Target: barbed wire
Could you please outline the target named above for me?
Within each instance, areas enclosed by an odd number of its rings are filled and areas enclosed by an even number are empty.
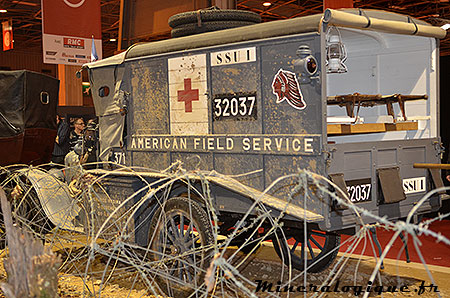
[[[329,293],[320,291],[300,292],[294,290],[312,288],[323,289],[344,279],[353,287],[353,296],[368,297],[376,292],[356,289],[359,285],[398,286],[405,281],[396,275],[386,279],[387,274],[380,271],[388,253],[400,235],[413,246],[432,284],[437,285],[421,251],[419,236],[426,235],[450,247],[450,239],[430,229],[430,225],[448,217],[449,213],[412,224],[413,217],[425,202],[447,188],[436,189],[423,196],[409,213],[405,221],[393,221],[373,213],[352,202],[344,192],[330,180],[315,173],[299,169],[296,173],[280,177],[271,183],[264,191],[255,193],[245,212],[235,212],[217,208],[216,200],[217,180],[226,181],[227,191],[231,192],[235,189],[254,190],[238,182],[237,178],[261,173],[257,171],[233,176],[222,175],[214,171],[186,171],[178,161],[163,171],[101,164],[106,170],[85,170],[79,167],[47,170],[48,164],[38,168],[18,165],[0,168],[0,185],[8,195],[16,224],[29,231],[62,257],[60,269],[60,290],[71,287],[70,280],[80,287],[75,291],[78,296],[110,297],[115,290],[119,296],[136,297],[273,297],[302,295],[306,297],[325,297]],[[352,211],[355,217],[357,229],[354,234],[341,243],[338,235],[321,231],[307,220],[307,202],[314,199],[326,205],[336,202]],[[379,255],[372,236],[375,228],[389,230],[394,234]],[[265,198],[286,185],[290,187],[283,204],[275,209],[267,205]],[[303,218],[294,219],[289,208],[293,205],[304,208]],[[70,203],[59,209],[54,207],[54,200],[61,199],[62,192]],[[367,267],[362,253],[367,249],[372,252],[373,266]],[[73,181],[64,181],[63,171],[78,170]],[[271,253],[267,256],[260,256],[261,247],[266,251],[273,247],[280,260]],[[404,251],[404,246],[397,255],[397,261]],[[441,298],[439,292],[429,294]],[[51,186],[42,183],[53,180]],[[4,237],[0,242],[4,246]]]

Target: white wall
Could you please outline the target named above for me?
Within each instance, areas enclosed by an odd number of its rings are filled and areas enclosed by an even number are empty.
[[[345,95],[357,92],[363,94],[376,94],[387,95],[399,93],[403,95],[421,95],[425,94],[429,96],[428,100],[411,101],[406,103],[405,108],[407,117],[425,119],[429,120],[419,120],[419,130],[394,132],[348,136],[330,137],[329,140],[339,143],[351,142],[404,139],[437,137],[437,105],[436,96],[437,92],[436,41],[432,38],[375,32],[366,30],[346,29],[339,29],[341,33],[343,42],[347,50],[348,57],[345,63],[348,69],[348,73],[338,74],[327,74],[327,96]],[[360,108],[359,116],[365,118],[366,122],[373,120],[376,116],[387,115],[386,105]],[[328,106],[328,116],[346,116],[346,111],[344,107]],[[395,116],[400,118],[401,114],[398,104],[394,104]]]

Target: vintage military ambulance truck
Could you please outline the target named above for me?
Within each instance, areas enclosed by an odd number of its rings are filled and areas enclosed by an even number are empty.
[[[310,196],[304,203],[302,191],[292,191],[298,179],[294,177],[284,179],[266,192],[267,188],[279,178],[305,169],[330,179],[347,194],[351,202],[381,217],[394,220],[406,217],[421,197],[442,182],[438,176],[412,166],[417,162],[438,163],[442,152],[439,134],[439,39],[447,35],[444,30],[410,17],[381,11],[343,10],[326,10],[324,14],[272,22],[136,45],[121,54],[83,66],[89,73],[96,113],[99,118],[100,160],[114,162],[136,169],[110,172],[103,185],[115,200],[123,200],[143,187],[134,177],[156,183],[153,189],[162,186],[171,174],[166,169],[179,160],[190,174],[164,188],[167,201],[150,200],[148,205],[153,207],[135,235],[136,242],[157,252],[152,258],[162,260],[164,256],[183,255],[196,248],[198,257],[168,266],[169,274],[184,281],[183,286],[162,280],[161,285],[170,284],[166,292],[176,294],[184,291],[194,278],[189,262],[197,262],[198,267],[207,268],[207,251],[200,249],[213,243],[211,222],[205,210],[207,204],[213,206],[222,229],[226,232],[242,217],[257,200],[276,215],[282,213],[284,236],[272,242],[277,253],[296,268],[303,269],[304,256],[291,245],[308,248],[308,271],[317,272],[327,267],[336,255],[341,233],[352,233],[360,223],[351,208],[327,196]],[[419,214],[439,209],[442,196],[434,195],[417,210]],[[199,174],[210,183],[210,202],[197,199],[203,192]],[[108,174],[108,169],[93,170],[92,174]],[[373,223],[374,219],[363,215],[364,223]],[[189,241],[192,232],[196,240]],[[306,237],[303,231],[308,222]],[[256,208],[249,216],[256,216]]]

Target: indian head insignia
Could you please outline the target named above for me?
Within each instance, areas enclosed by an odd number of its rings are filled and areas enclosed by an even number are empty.
[[[306,104],[303,98],[295,73],[281,69],[280,69],[274,77],[272,85],[273,92],[277,97],[277,103],[280,103],[285,100],[290,104],[293,108],[301,110],[305,108]]]

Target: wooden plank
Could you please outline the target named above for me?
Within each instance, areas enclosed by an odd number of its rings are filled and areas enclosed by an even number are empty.
[[[386,128],[386,131],[396,131],[413,130],[417,130],[418,128],[418,122],[399,122],[395,123],[387,123],[385,124]]]
[[[450,164],[439,164],[421,163],[414,163],[413,166],[414,168],[418,168],[435,169],[441,169],[450,170]]]
[[[58,78],[60,82],[59,106],[83,106],[83,99],[82,82],[81,78],[76,78],[75,74],[81,67],[74,65],[68,65],[58,64]]]
[[[331,124],[327,125],[327,131],[328,135],[344,135],[353,134],[372,133],[393,131],[416,130],[418,129],[418,122],[400,122],[396,123],[374,123],[352,124]]]

